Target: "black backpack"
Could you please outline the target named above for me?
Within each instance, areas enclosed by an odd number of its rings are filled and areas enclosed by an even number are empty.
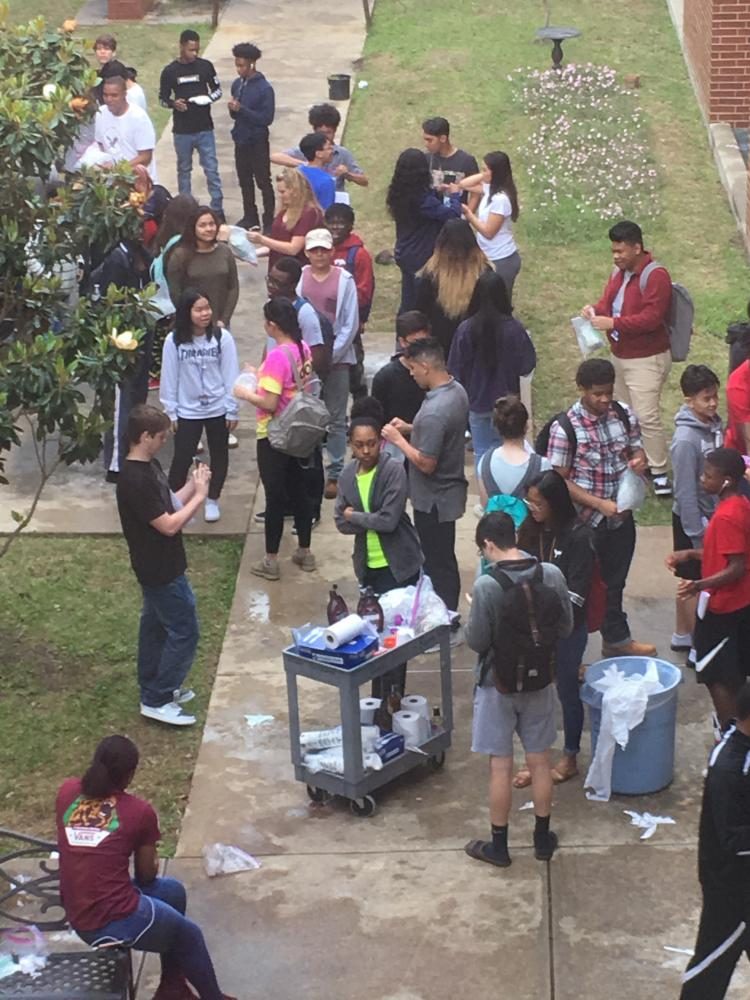
[[[547,456],[552,425],[557,422],[568,438],[571,450],[571,461],[575,456],[577,445],[577,439],[575,431],[567,411],[563,411],[551,417],[544,425],[537,435],[535,442],[535,451],[542,456]],[[618,401],[613,401],[613,407],[618,418],[629,435],[630,429],[630,420],[627,409]]]
[[[494,564],[489,573],[503,589],[502,611],[482,681],[489,666],[493,669],[495,687],[502,693],[511,694],[541,690],[551,683],[555,676],[555,653],[563,611],[557,590],[544,583],[542,565],[530,558],[517,565],[519,570],[534,567],[533,574],[521,580],[515,579],[500,566]]]

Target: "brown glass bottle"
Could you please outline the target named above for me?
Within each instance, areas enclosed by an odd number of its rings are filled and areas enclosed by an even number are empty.
[[[361,594],[357,607],[357,614],[364,619],[370,621],[379,633],[383,632],[384,626],[384,613],[382,608],[372,587],[367,587]]]
[[[349,615],[349,611],[346,603],[343,597],[338,593],[337,586],[334,584],[329,592],[329,601],[327,607],[327,616],[328,624],[331,625],[341,620]]]

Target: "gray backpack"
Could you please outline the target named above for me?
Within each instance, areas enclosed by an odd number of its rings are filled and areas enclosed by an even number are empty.
[[[672,281],[672,295],[669,313],[665,322],[669,336],[672,360],[679,362],[686,360],[689,352],[693,329],[694,311],[694,305],[691,297],[685,286]],[[642,296],[644,294],[648,278],[654,269],[664,267],[658,261],[651,261],[643,270],[639,277],[639,285]]]
[[[284,346],[294,376],[297,392],[278,416],[274,415],[269,422],[267,430],[269,443],[276,450],[300,459],[309,458],[324,439],[331,421],[330,415],[323,401],[312,393],[303,385],[295,359],[290,349]]]

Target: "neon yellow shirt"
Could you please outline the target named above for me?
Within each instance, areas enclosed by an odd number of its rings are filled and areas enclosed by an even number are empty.
[[[373,569],[385,568],[389,565],[383,549],[377,532],[368,529],[366,537],[367,561],[368,568]],[[357,485],[362,505],[365,512],[370,513],[370,497],[375,473],[377,469],[377,465],[368,472],[356,474]]]

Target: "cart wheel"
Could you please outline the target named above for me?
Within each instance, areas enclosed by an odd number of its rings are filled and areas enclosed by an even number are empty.
[[[445,763],[445,753],[444,751],[430,758],[430,766],[435,770],[441,770]]]
[[[350,800],[350,808],[352,813],[357,816],[366,818],[371,816],[375,813],[376,807],[376,802],[372,796],[368,795],[360,800],[354,799]]]
[[[331,793],[324,789],[307,785],[307,794],[311,801],[315,803],[325,803],[329,801],[331,797]]]

